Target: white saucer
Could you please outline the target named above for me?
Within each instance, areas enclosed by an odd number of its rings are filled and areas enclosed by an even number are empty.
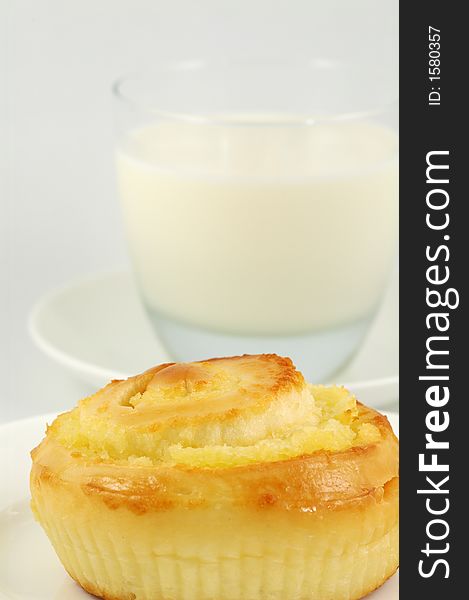
[[[39,348],[48,355],[85,381],[95,387],[100,386],[112,379],[120,379],[142,371],[160,362],[171,360],[162,345],[157,339],[140,303],[132,277],[129,273],[110,273],[81,281],[50,293],[38,302],[32,311],[29,323],[31,335]],[[398,280],[396,274],[374,324],[361,350],[347,368],[334,378],[334,382],[345,384],[365,403],[377,408],[398,400]]]
[[[28,479],[30,467],[29,451],[38,444],[44,434],[46,423],[51,423],[55,415],[46,415],[0,425],[0,503],[0,600],[91,600],[91,596],[82,591],[66,574],[40,526],[34,521],[29,506],[29,496]],[[399,580],[397,574],[381,588],[366,598],[370,600],[397,600],[399,596]],[[398,436],[398,415],[394,413],[386,413],[394,430]]]

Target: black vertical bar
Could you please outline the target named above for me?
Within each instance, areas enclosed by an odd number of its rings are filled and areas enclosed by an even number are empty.
[[[469,395],[469,327],[463,313],[466,304],[469,255],[469,195],[464,183],[469,168],[466,164],[468,127],[465,91],[469,79],[467,35],[464,15],[465,3],[429,0],[425,2],[401,2],[400,23],[400,233],[400,321],[401,343],[400,357],[401,473],[401,543],[400,594],[402,598],[448,599],[469,597],[469,591],[464,590],[466,553],[466,495],[469,452],[469,432],[466,409]],[[440,470],[430,472],[432,460]],[[439,166],[427,172],[428,162]]]

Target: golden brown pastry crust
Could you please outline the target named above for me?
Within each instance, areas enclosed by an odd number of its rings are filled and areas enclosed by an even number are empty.
[[[117,380],[113,381],[90,401],[87,407],[88,411],[111,412],[113,418],[128,427],[139,424],[141,432],[147,431],[151,432],[168,427],[180,426],[188,423],[192,426],[202,422],[224,421],[251,410],[255,414],[260,412],[280,394],[284,394],[294,391],[299,392],[304,388],[305,382],[301,373],[297,371],[290,359],[273,355],[246,356],[217,358],[191,363],[167,363],[159,365],[125,381]],[[163,400],[150,406],[144,405],[140,411],[138,405],[129,410],[129,397],[162,389],[170,398],[166,401],[161,393],[159,400]],[[219,373],[224,366],[229,368],[229,373],[235,385],[219,390],[215,387],[215,393],[209,394],[213,376]],[[199,391],[206,395],[203,401],[195,404],[191,393]]]

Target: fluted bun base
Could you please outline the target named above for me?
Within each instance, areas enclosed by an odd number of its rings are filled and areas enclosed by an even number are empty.
[[[36,506],[39,517],[65,569],[85,590],[106,600],[349,600],[361,598],[379,586],[396,571],[398,563],[398,523],[397,506],[398,480],[386,484],[382,499],[371,496],[357,506],[324,514],[306,513],[287,513],[271,509],[248,510],[244,509],[219,510],[199,508],[188,510],[182,509],[136,515],[122,507],[112,511],[92,497],[76,497],[73,492],[63,489],[58,493],[51,489],[44,491]]]

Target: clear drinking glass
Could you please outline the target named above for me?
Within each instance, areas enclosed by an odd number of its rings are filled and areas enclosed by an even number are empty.
[[[195,61],[160,66],[150,74],[124,77],[114,85],[118,136],[116,154],[118,182],[130,252],[141,297],[151,321],[172,356],[178,360],[192,360],[215,356],[268,352],[291,356],[299,368],[317,381],[325,379],[348,360],[358,348],[379,305],[395,258],[397,235],[398,144],[396,111],[385,76],[359,65],[324,60],[294,61],[207,62]]]

